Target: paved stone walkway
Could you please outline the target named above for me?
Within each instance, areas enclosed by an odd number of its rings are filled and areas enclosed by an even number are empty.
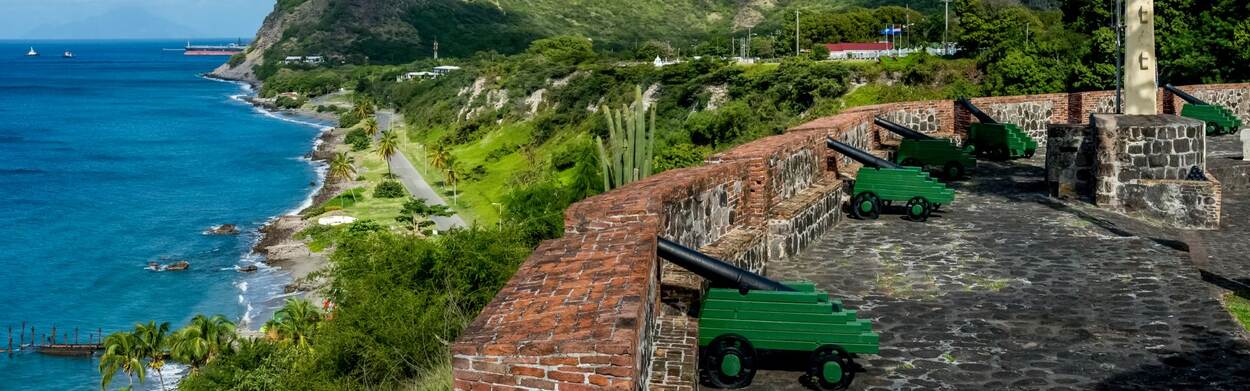
[[[927,223],[910,223],[897,214],[883,215],[879,221],[850,221],[791,262],[770,264],[768,275],[779,279],[810,279],[872,320],[881,336],[882,353],[858,358],[866,372],[858,374],[853,389],[894,390],[947,390],[1185,389],[1250,390],[1250,343],[1216,298],[1224,291],[1215,281],[1250,282],[1250,193],[1225,194],[1226,229],[1197,236],[1193,251],[1209,255],[1200,273],[1181,234],[1137,226],[1134,222],[1081,205],[1053,202],[1046,197],[1040,158],[1009,164],[983,163],[979,179],[959,184],[959,199]],[[761,370],[750,390],[802,390],[797,371]]]

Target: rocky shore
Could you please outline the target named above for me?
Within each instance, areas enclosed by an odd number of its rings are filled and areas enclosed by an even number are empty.
[[[293,281],[283,289],[289,293],[300,292],[315,304],[320,305],[321,297],[316,291],[326,282],[313,274],[325,267],[329,262],[327,253],[313,253],[305,241],[295,238],[298,233],[313,223],[303,219],[304,208],[296,214],[280,216],[272,220],[259,229],[260,238],[253,247],[253,252],[263,256],[267,265],[280,268],[291,273]],[[335,147],[343,143],[343,136],[337,128],[329,128],[319,136],[315,148],[305,156],[315,164],[324,165],[333,157]],[[309,208],[319,205],[332,198],[342,191],[341,187],[333,183],[326,183],[312,196]],[[297,116],[318,118],[317,113],[306,110],[294,110],[287,113]]]

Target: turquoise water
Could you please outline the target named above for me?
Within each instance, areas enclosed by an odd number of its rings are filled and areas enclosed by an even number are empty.
[[[244,276],[233,267],[255,261],[248,254],[258,228],[270,218],[296,209],[308,198],[318,180],[317,167],[301,157],[310,151],[319,128],[269,116],[236,99],[244,87],[198,77],[222,62],[224,57],[187,57],[161,49],[182,47],[182,42],[122,41],[72,42],[33,42],[44,57],[23,57],[31,42],[0,42],[0,334],[11,326],[16,339],[22,321],[43,335],[54,325],[62,336],[78,327],[81,339],[100,328],[107,332],[132,327],[136,321],[159,320],[180,327],[196,314],[221,314],[258,323],[280,298],[281,285],[290,279],[277,269]],[[96,360],[20,354],[12,359],[0,354],[0,390],[98,390]],[[148,261],[170,262],[183,258],[192,264],[190,271],[158,273],[144,269]],[[205,236],[207,227],[225,223],[239,224],[245,233],[234,237]],[[72,49],[78,58],[62,60],[60,53]],[[0,335],[0,346],[7,345],[7,335]]]

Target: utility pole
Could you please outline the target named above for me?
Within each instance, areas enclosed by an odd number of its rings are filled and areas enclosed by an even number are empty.
[[[950,22],[949,13],[949,8],[951,0],[942,0],[945,4],[945,27],[943,35],[943,53],[946,55],[950,55],[949,50],[949,37],[948,39]]]
[[[1123,68],[1124,64],[1123,53],[1123,23],[1122,19],[1124,9],[1123,4],[1123,0],[1116,0],[1114,13],[1114,17],[1116,36],[1116,53],[1117,57],[1116,66],[1116,91],[1115,108],[1116,114],[1123,114]]]
[[[800,45],[799,40],[800,42],[800,22],[799,15],[800,15],[798,10],[795,11],[796,27],[796,56],[799,56],[801,54]]]

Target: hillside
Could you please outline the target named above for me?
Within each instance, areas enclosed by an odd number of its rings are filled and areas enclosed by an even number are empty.
[[[253,49],[244,61],[240,58],[217,70],[216,75],[236,79],[256,80],[253,66],[265,63],[262,58],[276,60],[288,55],[324,55],[347,63],[398,64],[433,56],[435,41],[441,57],[467,57],[479,52],[490,51],[506,54],[521,52],[532,40],[555,35],[579,35],[592,39],[597,49],[615,50],[634,47],[651,40],[666,42],[676,48],[689,48],[710,38],[728,43],[727,34],[788,14],[791,7],[834,7],[902,2],[874,0],[841,0],[820,2],[809,0],[641,0],[637,1],[591,0],[280,0],[258,33]],[[257,69],[262,79],[273,70]],[[268,61],[270,69],[275,61]]]

